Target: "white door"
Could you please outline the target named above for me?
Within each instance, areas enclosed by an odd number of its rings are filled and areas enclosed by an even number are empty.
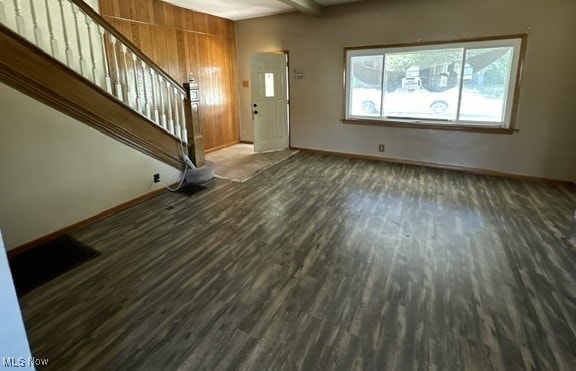
[[[285,54],[275,54],[259,53],[251,55],[252,112],[254,131],[254,144],[255,152],[262,152],[278,150],[288,148],[289,144],[288,113],[287,58]]]

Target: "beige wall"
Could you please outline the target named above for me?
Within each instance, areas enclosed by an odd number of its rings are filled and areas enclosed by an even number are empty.
[[[15,247],[95,215],[103,211],[162,187],[161,183],[153,184],[153,173],[160,173],[163,181],[169,184],[179,181],[180,172],[175,169],[126,146],[83,124],[5,85],[0,83],[0,175],[0,224],[7,250]]]
[[[375,156],[379,156],[378,143],[386,144],[386,157],[494,170],[524,175],[566,180],[574,180],[572,159],[576,157],[576,103],[576,75],[574,65],[576,58],[576,2],[557,0],[546,1],[524,0],[479,1],[471,0],[405,0],[401,1],[370,1],[330,7],[321,18],[294,13],[236,22],[239,81],[250,79],[249,53],[288,49],[290,53],[290,70],[296,68],[306,73],[303,80],[290,79],[291,95],[291,146]],[[349,125],[341,124],[343,46],[356,46],[438,40],[523,33],[529,31],[527,56],[517,121],[519,132],[511,136],[488,134]],[[241,136],[242,140],[252,140],[253,132],[250,109],[250,89],[240,86]]]

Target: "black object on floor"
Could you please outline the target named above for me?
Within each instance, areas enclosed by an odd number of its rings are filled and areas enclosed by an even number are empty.
[[[203,185],[193,184],[184,185],[184,186],[178,190],[179,193],[190,196],[208,188],[209,187],[207,187]]]
[[[20,297],[66,272],[99,255],[99,252],[88,247],[69,236],[65,235],[56,239],[24,252],[10,259],[9,263],[15,285],[17,295]]]

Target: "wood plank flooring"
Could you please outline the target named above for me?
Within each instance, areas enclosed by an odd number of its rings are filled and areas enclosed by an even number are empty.
[[[576,370],[576,251],[566,240],[576,205],[576,192],[573,187],[541,184],[412,166],[300,153],[241,184],[216,179],[194,195],[164,194],[76,232],[73,237],[101,252],[100,256],[25,296],[21,302],[34,356],[51,360],[48,369],[84,370],[89,369],[261,369],[470,370]]]

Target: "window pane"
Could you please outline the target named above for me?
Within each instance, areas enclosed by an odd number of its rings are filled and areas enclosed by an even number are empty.
[[[514,110],[514,95],[518,88],[516,78],[521,60],[521,48],[524,42],[523,38],[509,38],[503,37],[478,40],[456,40],[434,44],[428,43],[424,44],[379,46],[345,48],[346,62],[345,89],[345,118],[360,122],[364,119],[383,121],[388,123],[399,122],[410,125],[430,125],[439,129],[438,124],[459,126],[470,125],[494,128],[511,128]]]
[[[459,119],[467,121],[500,122],[504,122],[505,110],[505,104],[507,95],[513,51],[513,47],[498,47],[492,48],[470,49],[466,51],[466,65],[469,69],[469,73],[464,75],[464,80]]]
[[[402,118],[415,118],[439,120],[456,120],[457,106],[460,86],[461,64],[463,53],[463,48],[446,49],[426,50],[410,52],[387,53],[385,57],[385,73],[384,116]]]
[[[274,82],[274,74],[272,73],[265,73],[265,96],[268,97],[274,97],[275,95]]]
[[[352,57],[350,62],[351,66],[351,80],[350,99],[351,105],[350,114],[354,116],[380,116],[381,108],[381,93],[382,75],[383,55],[375,55],[373,56],[362,56]]]

